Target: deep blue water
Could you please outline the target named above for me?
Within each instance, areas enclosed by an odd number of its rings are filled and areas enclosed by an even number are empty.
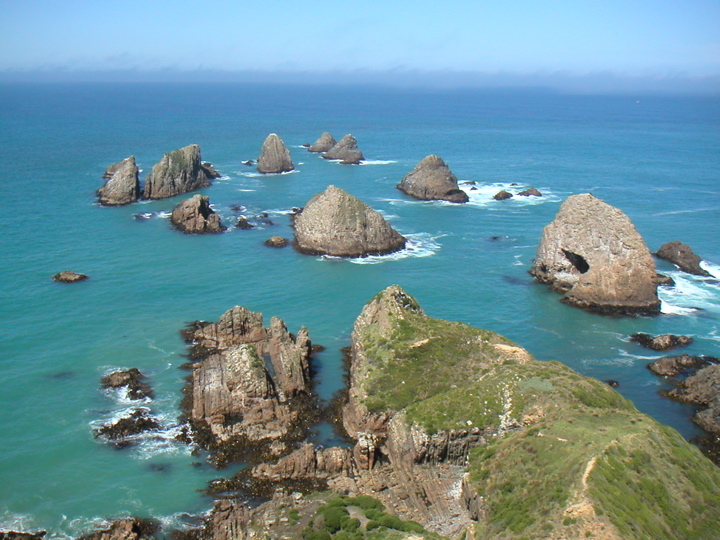
[[[679,282],[674,291],[661,291],[664,315],[651,318],[607,318],[570,308],[527,274],[542,231],[568,195],[589,191],[628,214],[652,251],[671,239],[692,245],[711,272],[720,277],[720,97],[572,96],[547,93],[429,92],[366,88],[164,84],[0,85],[0,201],[0,263],[2,270],[0,313],[0,528],[48,529],[52,536],[76,535],[101,519],[136,513],[178,523],[184,512],[204,512],[212,503],[196,491],[219,474],[173,440],[185,358],[179,331],[189,320],[214,320],[236,304],[284,319],[292,332],[306,324],[313,341],[328,347],[319,357],[319,393],[326,399],[342,385],[341,354],[361,307],[380,290],[395,282],[414,295],[431,316],[461,321],[504,334],[541,359],[557,359],[586,375],[620,381],[619,391],[645,412],[689,437],[698,433],[689,420],[694,409],[662,399],[657,393],[665,384],[644,368],[656,355],[626,341],[631,332],[693,334],[695,341],[686,352],[720,356],[720,286],[717,281],[686,276],[662,261],[657,266]],[[145,175],[164,153],[195,142],[224,177],[203,191],[228,225],[234,223],[233,205],[242,205],[248,217],[267,211],[274,224],[207,237],[186,236],[173,231],[165,217],[183,197],[116,208],[98,207],[95,196],[106,166],[134,154]],[[383,213],[411,242],[410,250],[393,256],[352,261],[310,257],[261,245],[272,234],[292,238],[287,212],[331,184],[340,186]],[[168,425],[166,436],[120,452],[93,438],[92,428],[137,404],[98,390],[100,377],[110,369],[136,366],[149,376],[157,397],[146,405]],[[468,205],[417,202],[393,187],[426,155],[440,154],[460,180],[477,182]],[[342,166],[309,153],[300,146],[312,142],[324,131],[354,134],[368,162],[361,166]],[[256,158],[266,135],[276,131],[290,148],[297,172],[263,177],[241,162]],[[512,190],[536,186],[545,196],[496,202],[490,196],[514,183]],[[90,281],[73,285],[54,284],[50,276],[66,268],[89,274]]]

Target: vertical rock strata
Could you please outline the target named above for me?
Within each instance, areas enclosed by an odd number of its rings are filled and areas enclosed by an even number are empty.
[[[422,159],[414,169],[403,178],[397,188],[409,195],[422,200],[444,200],[455,203],[466,203],[469,199],[468,195],[458,188],[457,178],[451,171],[447,164],[438,155],[429,155]]]
[[[403,249],[406,242],[405,238],[392,228],[380,214],[358,199],[341,189],[331,185],[325,191],[314,196],[306,205],[302,212],[294,216],[295,242],[296,248],[303,253],[312,254],[324,254],[342,257],[361,257],[386,254]]]
[[[100,203],[105,206],[116,206],[129,204],[137,201],[140,193],[139,172],[134,156],[131,156],[116,164],[110,166],[106,171],[104,177],[108,179],[104,186],[97,191],[97,195]]]
[[[659,313],[660,303],[657,294],[655,263],[646,245],[628,217],[620,210],[611,206],[589,194],[572,195],[563,203],[554,221],[545,227],[530,273],[543,283],[549,284],[553,290],[563,293],[563,301],[567,304],[606,314],[638,315]]]
[[[257,164],[257,171],[265,174],[287,172],[295,169],[289,151],[280,137],[276,133],[271,133],[264,141]]]
[[[210,178],[214,177],[212,172],[204,165],[201,159],[200,149],[198,145],[193,144],[166,154],[152,169],[146,180],[142,197],[146,199],[159,199],[171,197],[206,187],[211,185]]]

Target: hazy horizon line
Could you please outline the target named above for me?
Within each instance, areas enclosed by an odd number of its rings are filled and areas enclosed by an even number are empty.
[[[0,69],[0,83],[39,82],[151,83],[263,83],[301,85],[360,85],[406,89],[456,90],[463,89],[497,89],[536,90],[590,94],[623,94],[632,93],[709,95],[720,94],[720,75],[695,76],[683,73],[637,75],[607,71],[580,73],[564,71],[524,73],[514,72],[490,72],[443,70],[379,70],[359,69],[353,70],[299,71],[228,70],[199,68],[192,70],[169,68],[152,70],[132,69],[102,70],[83,70],[59,67],[46,69]]]

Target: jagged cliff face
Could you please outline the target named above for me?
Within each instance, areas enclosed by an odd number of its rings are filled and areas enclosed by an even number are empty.
[[[653,314],[659,312],[660,304],[657,294],[657,274],[653,258],[643,240],[628,217],[620,210],[609,205],[589,194],[571,195],[563,204],[554,221],[545,227],[530,273],[542,282],[550,284],[553,289],[564,294],[563,301],[571,305],[609,314]]]
[[[311,254],[324,254],[343,257],[360,257],[391,253],[405,248],[405,238],[392,228],[380,214],[358,199],[341,189],[331,185],[325,191],[314,196],[306,205],[302,212],[295,216],[294,223],[296,247],[301,252]]]
[[[469,199],[468,195],[458,188],[457,178],[451,171],[447,164],[438,155],[429,155],[419,162],[415,168],[403,178],[397,188],[406,193],[421,200],[444,200],[456,203],[466,203]]]
[[[125,205],[137,201],[140,193],[139,176],[139,172],[133,155],[124,160],[109,167],[104,176],[108,179],[104,186],[97,191],[100,204],[107,206]]]
[[[294,170],[294,166],[289,151],[280,137],[276,133],[271,133],[263,143],[257,166],[258,173],[277,173],[286,172]]]
[[[166,154],[152,169],[146,180],[143,192],[143,199],[160,199],[174,196],[206,187],[211,185],[210,180],[212,176],[203,164],[201,158],[200,149],[198,145],[193,144]]]

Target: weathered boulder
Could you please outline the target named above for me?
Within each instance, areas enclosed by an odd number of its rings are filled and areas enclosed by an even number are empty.
[[[213,173],[208,171],[201,161],[200,146],[193,144],[165,154],[161,160],[154,166],[146,179],[142,197],[146,199],[159,199],[171,197],[212,185],[209,179],[213,177]]]
[[[111,372],[101,378],[101,388],[126,388],[128,397],[131,399],[136,400],[153,397],[153,391],[149,384],[145,382],[147,378],[136,368],[129,368],[131,369]]]
[[[356,138],[350,134],[346,134],[337,144],[325,152],[323,158],[328,159],[339,160],[344,164],[357,164],[364,160],[364,157],[362,153],[358,148]]]
[[[501,191],[494,195],[493,198],[494,200],[498,200],[498,201],[502,200],[506,200],[512,198],[513,196],[512,194],[505,190],[501,190]]]
[[[532,196],[541,197],[542,193],[538,190],[535,188],[528,188],[528,189],[521,191],[516,194],[519,196]]]
[[[655,254],[659,258],[669,261],[679,267],[682,271],[693,274],[707,277],[711,275],[700,266],[701,258],[688,246],[679,241],[673,241],[663,245]]]
[[[332,148],[338,143],[329,132],[324,132],[315,142],[315,143],[308,147],[308,151],[320,153],[329,151]]]
[[[220,216],[213,211],[210,206],[209,197],[197,194],[192,197],[183,201],[176,206],[173,211],[170,219],[173,227],[182,232],[189,234],[197,234],[220,233],[226,230],[221,221]]]
[[[658,351],[664,351],[684,346],[690,345],[693,341],[692,337],[681,335],[664,334],[656,336],[652,336],[645,333],[635,333],[630,336],[630,341],[638,344],[643,347]]]
[[[294,166],[291,159],[289,151],[280,137],[276,133],[271,133],[265,140],[262,146],[261,152],[257,162],[257,170],[261,173],[277,173],[286,172],[294,170]]]
[[[392,253],[405,247],[406,239],[391,227],[387,221],[377,212],[361,201],[340,188],[330,185],[325,191],[316,195],[307,203],[302,212],[294,216],[295,245],[300,252],[310,254],[324,254],[343,257],[359,257]]]
[[[268,239],[263,242],[263,244],[269,247],[281,248],[285,247],[289,244],[289,240],[280,236],[274,235]]]
[[[540,282],[549,284],[552,289],[564,294],[563,301],[567,304],[606,314],[634,315],[639,314],[655,314],[659,312],[660,302],[657,295],[656,270],[653,258],[641,237],[628,217],[620,210],[607,204],[590,194],[572,195],[563,203],[554,221],[545,227],[530,273]]]
[[[139,174],[139,170],[136,164],[134,156],[131,156],[116,164],[110,166],[106,171],[104,177],[108,179],[104,185],[97,192],[100,204],[107,206],[125,205],[137,201],[140,193]]]
[[[655,374],[664,377],[674,377],[683,372],[690,371],[695,371],[710,364],[718,362],[718,358],[702,356],[692,356],[685,354],[675,356],[664,357],[649,363],[647,367]]]
[[[72,283],[77,282],[84,281],[88,279],[87,275],[81,273],[77,273],[73,271],[66,270],[56,274],[53,276],[53,280],[57,282],[68,283]]]
[[[444,200],[455,203],[466,203],[469,199],[468,195],[458,188],[457,178],[451,171],[447,164],[438,155],[428,155],[420,161],[416,167],[402,179],[396,187],[407,194],[422,200]]]

